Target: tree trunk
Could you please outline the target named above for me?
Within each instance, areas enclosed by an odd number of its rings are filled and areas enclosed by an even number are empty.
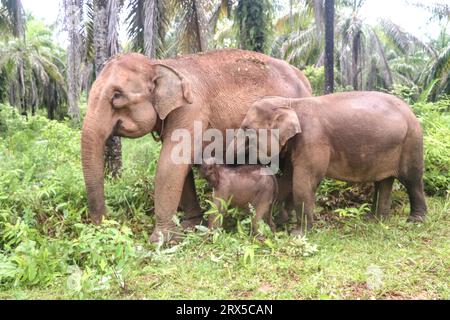
[[[119,39],[119,32],[118,32],[120,21],[121,0],[108,0],[106,9],[107,23],[107,33],[107,57],[116,56],[120,51],[120,47],[118,37]]]
[[[80,54],[81,46],[81,39],[79,34],[79,30],[81,23],[81,0],[65,0],[64,3],[65,16],[69,40],[69,44],[67,58],[67,73],[68,91],[69,115],[74,121],[78,122],[80,119],[80,111],[78,103],[79,102],[80,82],[80,72],[81,58]]]
[[[330,94],[334,92],[334,36],[334,14],[335,16],[334,0],[326,0],[325,3],[325,94]]]
[[[108,44],[108,34],[112,31],[109,30],[108,1],[104,0],[96,0],[94,4],[95,5],[94,30],[95,63],[96,77],[100,74],[104,64],[110,56],[109,48],[114,48],[114,44]],[[107,141],[105,147],[105,165],[107,174],[109,174],[113,177],[119,176],[122,165],[122,155],[121,151],[122,149],[120,137],[111,136]],[[115,14],[119,14],[117,11]]]
[[[361,35],[360,31],[357,31],[353,38],[352,51],[352,72],[353,88],[355,91],[359,90],[358,72],[359,64],[360,53]]]
[[[198,36],[198,48],[200,52],[204,52],[208,50],[208,41],[207,36],[208,24],[206,20],[205,13],[205,11],[200,0],[194,0],[193,3],[194,7],[195,17],[197,21],[196,25],[197,29],[196,31]]]
[[[157,30],[156,29],[156,11],[157,7],[156,0],[144,0],[144,53],[147,57],[151,58],[155,58],[156,54],[155,39]]]
[[[261,0],[257,1],[249,0],[239,0],[236,10],[236,16],[238,28],[238,36],[241,49],[250,50],[258,52],[265,53],[269,45],[268,42],[268,36],[272,21],[271,22],[270,13],[272,10],[272,3],[267,0]]]
[[[324,21],[324,17],[326,19],[325,13],[324,2],[323,0],[312,0],[311,3],[314,12],[316,25],[317,27],[317,33],[319,37],[322,37],[324,28],[325,24],[326,26],[326,21]],[[325,1],[325,6],[328,1],[326,0]]]
[[[21,0],[7,0],[9,1],[2,1],[2,3],[6,8],[7,12],[7,16],[10,17],[10,22],[12,26],[13,35],[17,38],[25,37],[26,21],[26,17],[24,8]]]
[[[95,68],[96,78],[100,73],[104,64],[108,58],[108,45],[107,41],[108,33],[107,0],[94,0],[94,8],[95,14],[93,24],[93,32],[94,38],[93,40],[95,52]]]

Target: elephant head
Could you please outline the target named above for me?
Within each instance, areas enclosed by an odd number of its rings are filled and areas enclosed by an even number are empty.
[[[255,103],[249,110],[242,124],[237,137],[244,132],[254,132],[255,134],[259,134],[261,129],[269,130],[273,132],[273,130],[278,130],[276,142],[278,144],[275,149],[273,143],[269,138],[267,145],[262,144],[261,141],[258,141],[258,149],[259,155],[264,154],[270,157],[277,156],[274,150],[282,150],[288,141],[296,135],[302,132],[298,116],[297,115],[290,105],[279,104],[276,98],[265,98]],[[248,139],[242,139],[237,139],[236,153],[239,154],[243,152],[248,152]],[[270,133],[267,134],[270,138]]]
[[[165,120],[172,111],[192,103],[193,98],[189,82],[180,72],[169,66],[152,61],[140,54],[130,54],[114,58],[107,63],[93,85],[89,95],[88,107],[82,130],[82,162],[91,219],[95,223],[100,223],[106,211],[104,196],[104,149],[107,139],[112,135],[131,138],[139,138],[155,130],[158,123]]]

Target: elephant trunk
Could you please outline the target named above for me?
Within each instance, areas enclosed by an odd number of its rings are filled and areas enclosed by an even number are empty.
[[[245,158],[248,152],[248,140],[245,135],[245,133],[241,130],[239,130],[234,137],[233,141],[227,146],[227,148],[226,152],[227,156],[232,155],[235,162],[236,163],[238,163],[238,159],[245,160]]]
[[[96,121],[93,117],[88,114],[83,125],[81,146],[82,152],[82,163],[83,171],[87,193],[88,203],[91,221],[95,224],[100,224],[104,215],[106,214],[106,210],[104,192],[104,154],[106,141],[113,131],[112,125],[100,127],[99,125],[100,121]],[[100,123],[106,123],[103,119]]]

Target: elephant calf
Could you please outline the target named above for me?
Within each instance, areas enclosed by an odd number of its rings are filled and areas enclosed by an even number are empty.
[[[275,226],[272,219],[272,210],[278,194],[278,187],[276,178],[269,169],[258,165],[229,166],[216,164],[215,160],[209,159],[201,166],[200,173],[210,184],[214,190],[214,202],[217,208],[221,209],[221,205],[220,200],[230,201],[232,206],[247,210],[249,209],[249,205],[252,205],[256,212],[256,214],[252,222],[252,226],[254,234],[258,234],[258,223],[263,220],[275,231]],[[209,215],[209,228],[216,228],[222,226],[216,215]]]
[[[279,147],[292,163],[292,187],[298,222],[296,233],[302,233],[301,222],[306,218],[308,229],[312,226],[316,189],[324,177],[328,177],[349,182],[375,182],[376,188],[372,212],[379,216],[386,216],[390,210],[392,185],[395,177],[406,187],[410,201],[411,209],[409,221],[422,221],[425,217],[427,209],[423,187],[423,136],[420,123],[408,105],[401,100],[391,95],[375,92],[354,92],[334,94],[315,98],[293,99],[277,97],[267,97],[255,103],[250,109],[242,125],[242,129],[279,129]],[[242,152],[246,148],[238,145],[238,151]]]

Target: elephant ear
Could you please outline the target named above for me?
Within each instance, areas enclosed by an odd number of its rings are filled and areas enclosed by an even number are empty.
[[[156,77],[152,80],[154,84],[154,105],[159,117],[164,121],[170,113],[175,110],[188,104],[193,104],[193,97],[190,84],[183,75],[173,68],[162,64],[155,65]]]
[[[297,114],[293,109],[286,107],[281,107],[276,109],[275,110],[275,114],[273,126],[274,129],[279,129],[280,146],[283,148],[289,139],[302,132],[299,120]]]

